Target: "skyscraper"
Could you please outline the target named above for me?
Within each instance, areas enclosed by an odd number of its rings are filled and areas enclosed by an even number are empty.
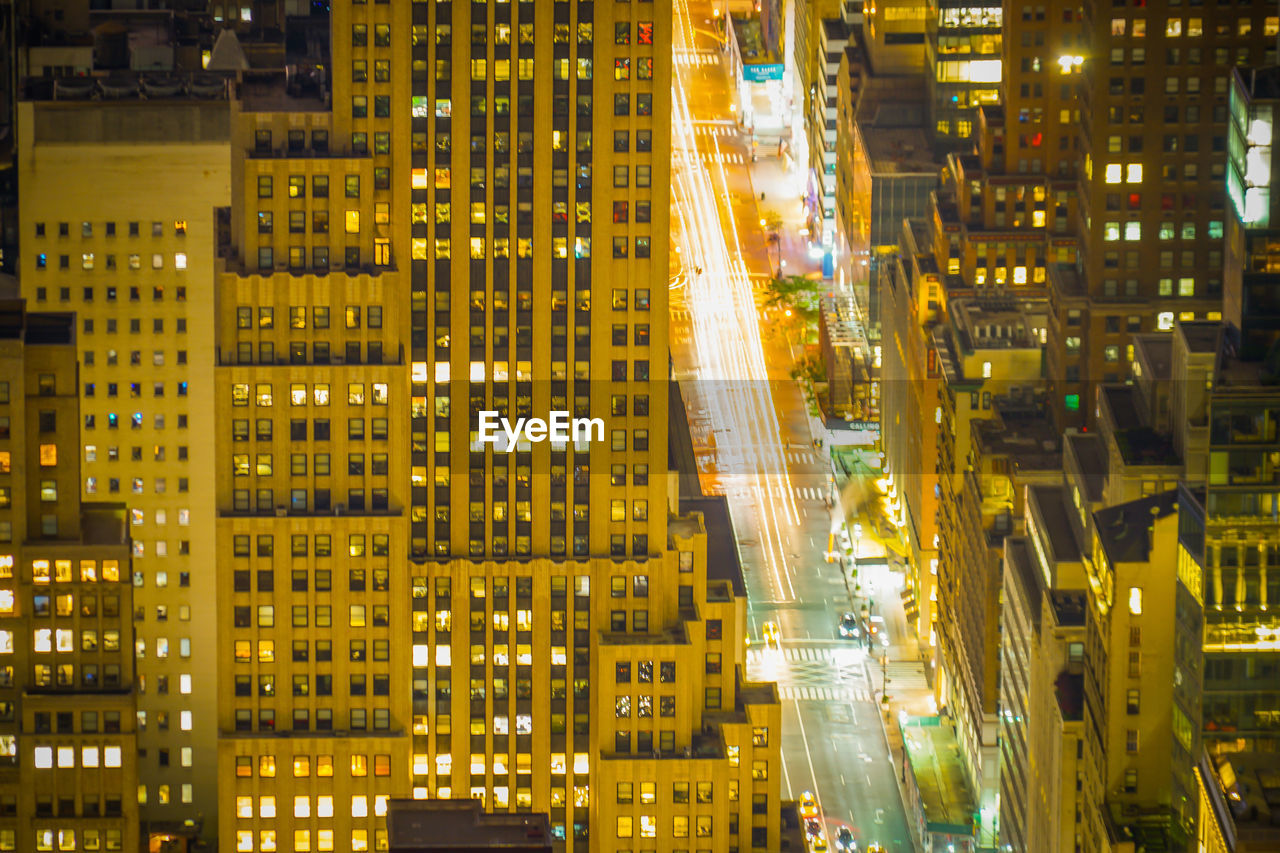
[[[1228,131],[1228,97],[1232,65],[1274,64],[1280,20],[1273,6],[1258,3],[1237,7],[1188,7],[1164,2],[1126,9],[1088,2],[1081,19],[1084,44],[1080,92],[1081,173],[1077,230],[1081,244],[1081,261],[1072,269],[1052,268],[1049,279],[1054,311],[1048,350],[1049,377],[1056,384],[1053,400],[1061,424],[1073,426],[1091,417],[1097,384],[1123,379],[1132,359],[1131,333],[1171,329],[1175,319],[1222,319],[1225,200],[1224,182]],[[1047,55],[1041,59],[1049,77],[1064,76],[1057,56]]]
[[[34,308],[74,312],[79,363],[81,492],[83,499],[119,501],[128,505],[138,694],[139,787],[136,796],[147,832],[201,834],[200,818],[216,811],[216,786],[203,769],[213,765],[217,743],[212,709],[217,705],[215,671],[214,494],[215,447],[209,435],[214,418],[215,207],[228,204],[230,181],[227,84],[221,77],[197,78],[180,70],[151,74],[145,87],[136,79],[118,80],[109,98],[91,76],[28,81],[19,110],[20,230],[23,250],[18,263],[23,294]],[[44,62],[40,51],[32,51],[31,62]]]
[[[26,313],[21,300],[0,300],[0,519],[0,850],[138,850],[139,826],[136,700],[128,528],[123,503],[97,504],[80,501],[79,411],[74,317],[69,314]]]
[[[679,513],[667,479],[666,303],[671,19],[669,7],[522,2],[489,5],[341,3],[328,16],[285,19],[284,51],[264,65],[265,50],[247,41],[232,122],[232,198],[220,253],[217,366],[220,801],[219,839],[244,850],[380,846],[388,796],[477,798],[489,809],[548,812],[553,833],[580,849],[600,849],[624,838],[702,839],[708,846],[767,848],[778,843],[777,692],[741,682],[745,597],[721,512]],[[602,420],[601,441],[481,443],[480,411],[516,420],[563,412]]]

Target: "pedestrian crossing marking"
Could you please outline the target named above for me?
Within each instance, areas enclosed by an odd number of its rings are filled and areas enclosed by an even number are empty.
[[[700,152],[700,156],[703,161],[707,163],[736,164],[741,164],[745,162],[745,156],[735,153],[713,152]]]
[[[925,676],[923,663],[916,661],[899,661],[887,663],[885,675],[892,689],[901,689],[922,690],[929,689],[928,681]]]
[[[779,700],[788,701],[871,701],[872,697],[869,690],[857,688],[850,689],[840,688],[795,686],[778,686]]]
[[[676,66],[693,67],[712,65],[719,63],[719,54],[715,52],[702,52],[692,53],[688,51],[678,51],[674,57]]]
[[[807,646],[788,646],[780,649],[772,648],[751,648],[746,651],[747,666],[750,668],[763,665],[768,661],[775,661],[779,658],[788,663],[821,662],[836,664],[850,664],[856,662],[861,653],[860,647],[851,644],[847,647],[826,648]]]
[[[705,126],[695,128],[695,135],[702,138],[709,138],[713,139],[730,137],[734,137],[738,135],[738,129],[734,126],[730,126],[710,127]]]

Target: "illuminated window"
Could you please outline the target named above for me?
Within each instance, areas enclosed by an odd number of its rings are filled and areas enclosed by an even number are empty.
[[[1143,179],[1143,167],[1141,163],[1132,163],[1127,166],[1126,179],[1126,183],[1141,183]]]
[[[1108,164],[1105,168],[1105,182],[1108,184],[1117,184],[1121,183],[1122,173],[1122,168],[1121,164]]]

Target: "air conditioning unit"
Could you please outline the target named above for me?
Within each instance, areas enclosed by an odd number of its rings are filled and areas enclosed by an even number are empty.
[[[287,516],[287,508],[284,506],[277,506],[275,509],[275,516],[278,518],[282,518]]]

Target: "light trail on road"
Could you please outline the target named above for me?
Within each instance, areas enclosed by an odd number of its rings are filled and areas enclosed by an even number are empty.
[[[697,359],[700,397],[712,416],[711,425],[726,492],[746,491],[754,497],[762,548],[780,600],[796,600],[784,532],[800,522],[795,502],[765,361],[750,276],[742,259],[723,162],[717,162],[721,186],[727,190],[718,197],[710,175],[698,154],[694,121],[686,98],[692,67],[677,63],[673,88],[673,203],[680,225],[677,241],[686,278],[687,300]],[[675,12],[675,55],[696,53],[687,3],[677,0]],[[730,512],[739,519],[746,506],[730,500]],[[732,235],[732,250],[725,234]]]

